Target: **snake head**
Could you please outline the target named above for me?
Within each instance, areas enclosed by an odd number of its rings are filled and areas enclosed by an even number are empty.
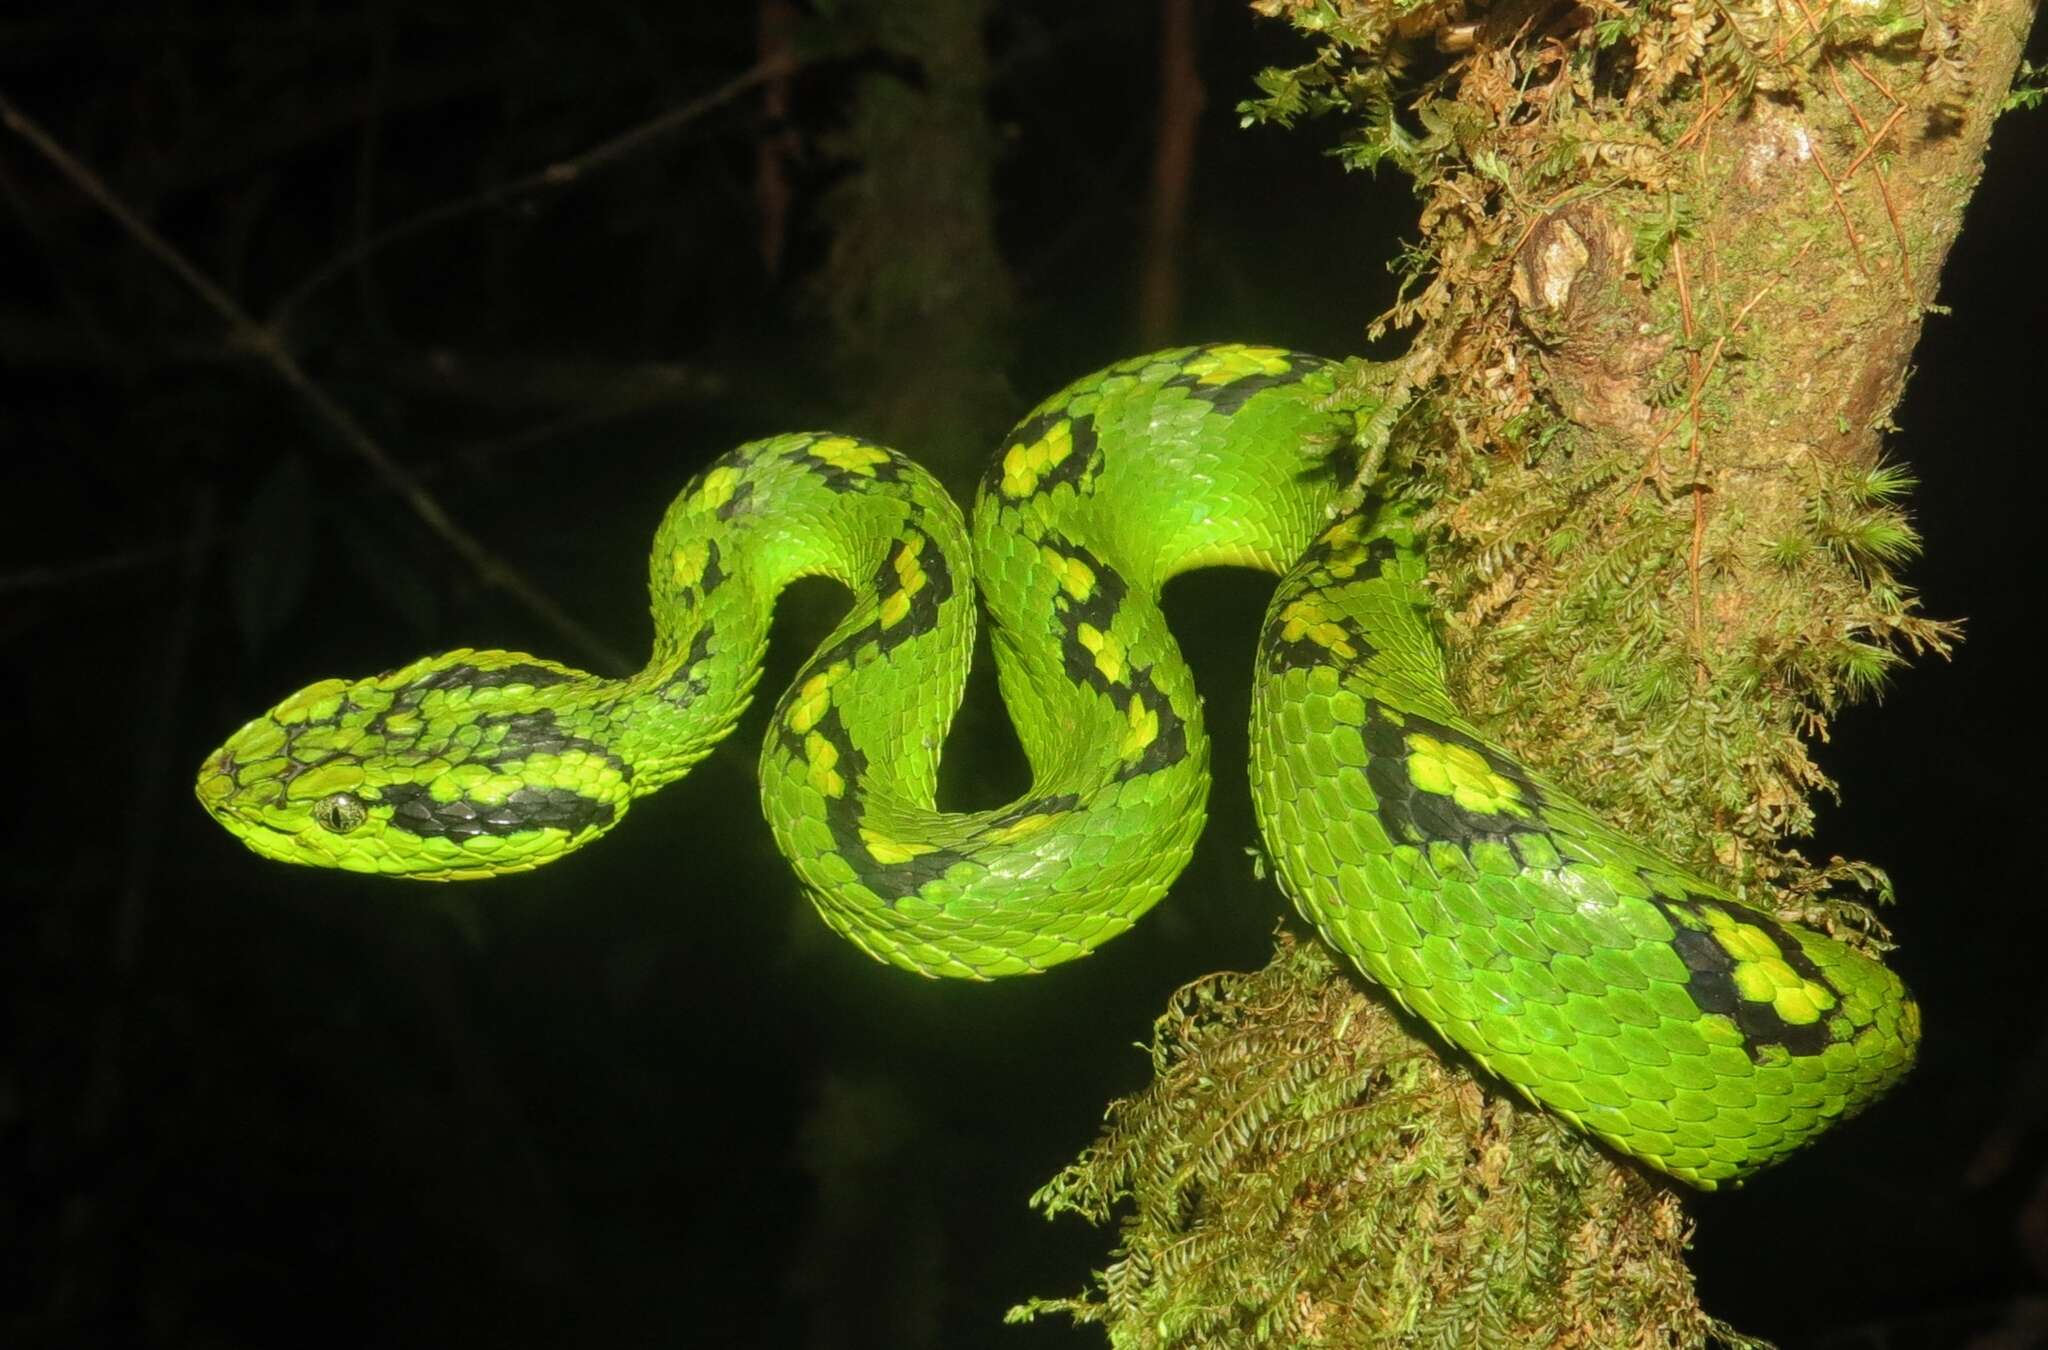
[[[202,806],[253,851],[278,861],[429,880],[469,879],[528,869],[560,856],[610,828],[629,802],[631,769],[596,739],[608,726],[608,709],[588,698],[591,677],[522,654],[462,650],[364,680],[325,679],[301,690],[246,724],[202,762],[195,789]]]

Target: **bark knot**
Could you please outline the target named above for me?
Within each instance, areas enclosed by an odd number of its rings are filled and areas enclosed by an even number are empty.
[[[1581,203],[1537,219],[1516,255],[1509,287],[1522,325],[1533,340],[1564,415],[1586,428],[1631,435],[1643,433],[1652,418],[1641,387],[1645,376],[1666,351],[1670,339],[1656,330],[1646,296],[1628,275],[1634,256],[1629,232],[1599,209]]]

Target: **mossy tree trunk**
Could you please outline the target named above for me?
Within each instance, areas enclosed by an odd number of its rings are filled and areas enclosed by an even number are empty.
[[[1433,494],[1437,568],[1458,695],[1508,745],[1616,819],[1781,914],[1881,948],[1884,932],[1857,898],[1885,891],[1883,874],[1859,862],[1808,863],[1785,842],[1810,828],[1812,793],[1830,786],[1805,747],[1833,710],[1871,688],[1902,654],[1942,647],[1948,628],[1923,616],[1893,570],[1917,542],[1899,507],[1907,478],[1883,462],[1881,440],[2033,16],[2028,0],[1834,3],[1694,0],[1473,5],[1392,0],[1255,0],[1254,11],[1293,22],[1316,46],[1306,65],[1267,73],[1249,115],[1284,123],[1317,112],[1349,118],[1348,160],[1411,175],[1424,205],[1402,300],[1379,324],[1413,333],[1389,463],[1420,475]],[[1192,985],[1160,1019],[1153,1087],[1115,1107],[1103,1137],[1038,1198],[1103,1220],[1128,1203],[1119,1250],[1092,1297],[1032,1305],[1103,1323],[1117,1345],[1694,1345],[1743,1339],[1700,1309],[1685,1264],[1682,1195],[1475,1078],[1318,948],[1285,940],[1266,971]]]
[[[825,149],[854,166],[826,200],[831,249],[819,287],[847,389],[859,391],[859,430],[889,444],[913,447],[921,459],[962,496],[1013,410],[1015,401],[1002,376],[1013,289],[995,237],[993,183],[999,138],[986,112],[989,59],[983,30],[990,13],[985,0],[859,0],[836,18],[913,71],[880,69],[861,77],[847,124]]]

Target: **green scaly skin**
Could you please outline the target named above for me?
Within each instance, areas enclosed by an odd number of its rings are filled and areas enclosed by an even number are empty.
[[[971,536],[946,493],[910,460],[859,439],[814,432],[754,442],[727,454],[683,491],[660,524],[650,564],[656,643],[646,670],[613,682],[519,653],[458,650],[365,681],[322,680],[248,724],[202,765],[197,795],[222,824],[266,857],[381,874],[453,881],[531,868],[579,848],[615,825],[633,800],[679,777],[732,728],[757,680],[774,596],[797,576],[829,574],[853,590],[856,603],[782,697],[761,755],[761,795],[774,834],[828,923],[877,958],[928,975],[982,978],[1040,971],[1104,944],[1155,904],[1188,861],[1206,804],[1208,747],[1197,693],[1155,601],[1165,580],[1192,567],[1234,563],[1282,573],[1256,658],[1251,772],[1260,823],[1284,888],[1327,939],[1397,1000],[1526,1096],[1641,1161],[1705,1189],[1776,1160],[1882,1093],[1911,1065],[1918,1010],[1890,971],[1817,932],[1773,919],[1616,830],[1490,743],[1451,706],[1409,513],[1389,504],[1335,519],[1358,413],[1326,411],[1337,368],[1279,349],[1227,345],[1158,352],[1078,381],[1034,410],[1009,436],[978,497]],[[934,802],[939,750],[960,698],[972,645],[976,583],[990,615],[1001,687],[1034,774],[1030,791],[1001,811],[945,813]]]

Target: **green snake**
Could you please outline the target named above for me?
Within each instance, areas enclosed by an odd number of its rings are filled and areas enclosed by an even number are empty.
[[[757,681],[775,596],[799,576],[835,577],[856,598],[777,705],[759,762],[760,795],[775,838],[828,924],[874,957],[925,975],[983,978],[1039,972],[1107,943],[1158,901],[1189,860],[1206,805],[1208,744],[1195,685],[1156,602],[1163,582],[1194,567],[1240,564],[1282,574],[1257,648],[1250,771],[1259,823],[1282,886],[1306,917],[1368,977],[1499,1079],[1621,1152],[1703,1189],[1775,1161],[1884,1092],[1911,1065],[1919,1013],[1895,974],[1834,939],[1764,913],[1609,825],[1488,740],[1451,705],[1412,510],[1383,499],[1341,514],[1362,412],[1336,406],[1337,365],[1277,348],[1214,344],[1137,357],[1075,382],[1033,410],[1006,438],[967,522],[933,477],[894,451],[851,436],[806,432],[747,443],[711,464],[668,508],[651,549],[654,654],[637,676],[608,680],[518,652],[453,650],[368,679],[318,681],[247,724],[203,762],[196,793],[215,819],[265,857],[383,875],[454,881],[526,869],[561,857],[616,827],[633,801],[680,777],[735,725]],[[999,810],[948,813],[935,804],[940,749],[963,693],[980,591],[1003,693],[1034,778],[1023,798]]]

